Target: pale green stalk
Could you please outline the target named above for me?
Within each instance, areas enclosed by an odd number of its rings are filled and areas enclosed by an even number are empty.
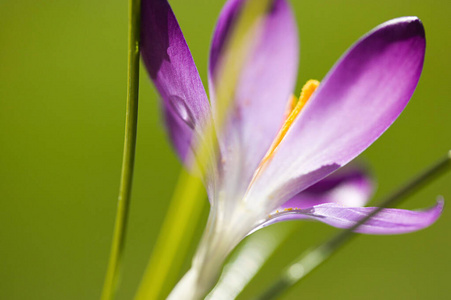
[[[138,103],[139,79],[139,49],[140,27],[140,0],[129,0],[128,50],[128,73],[127,96],[124,146],[119,194],[110,257],[101,298],[103,300],[107,300],[114,299],[116,292],[121,269],[121,263],[126,231],[129,206],[131,195],[137,131]]]
[[[199,216],[205,204],[205,194],[202,182],[197,178],[188,174],[186,171],[182,170],[176,187],[164,222],[144,276],[135,299],[139,300],[150,299],[158,299],[162,298],[165,286],[173,285],[179,272],[174,272],[180,269],[183,259],[179,254],[184,254],[189,243],[192,238]]]
[[[451,165],[451,151],[449,151],[446,156],[402,186],[402,187],[391,194],[379,205],[377,209],[350,228],[339,233],[318,247],[309,249],[295,260],[282,274],[276,282],[260,295],[257,299],[263,300],[275,299],[304,278],[334,254],[353,237],[358,236],[353,232],[384,208],[397,205],[415,192],[422,188],[435,179],[450,169]]]

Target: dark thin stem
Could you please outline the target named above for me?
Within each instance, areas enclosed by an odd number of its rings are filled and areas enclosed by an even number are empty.
[[[386,207],[395,206],[420,189],[424,187],[439,176],[448,171],[451,165],[451,151],[449,151],[446,156],[418,175],[391,194],[382,201],[378,208],[350,228],[339,233],[324,243],[317,247],[309,249],[298,258],[285,270],[280,278],[262,294],[257,299],[265,300],[270,299],[274,299],[305,277],[334,254],[353,237],[357,235],[353,232]]]
[[[128,53],[128,74],[127,97],[124,146],[121,176],[119,194],[112,242],[109,262],[101,298],[103,300],[109,300],[114,298],[116,291],[121,268],[121,262],[124,245],[131,194],[134,164],[137,129],[138,105],[139,77],[139,49],[140,27],[140,0],[129,0]]]

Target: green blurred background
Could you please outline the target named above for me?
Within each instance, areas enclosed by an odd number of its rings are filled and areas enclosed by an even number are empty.
[[[112,234],[121,163],[126,90],[127,30],[127,1],[85,0],[72,1],[0,0],[0,299],[98,299],[103,282]],[[412,101],[398,120],[363,156],[373,167],[379,185],[377,196],[384,195],[451,148],[451,103],[449,99],[451,51],[450,26],[451,1],[402,1],[398,0],[364,1],[308,1],[292,0],[299,27],[302,53],[298,89],[310,78],[321,79],[339,56],[360,36],[377,25],[391,18],[415,14],[424,21],[428,43],[424,72]],[[302,283],[285,295],[286,299],[449,299],[451,283],[451,239],[451,210],[446,210],[435,226],[420,232],[401,236],[360,236]],[[122,281],[118,299],[131,299],[137,287],[166,211],[180,166],[168,143],[158,108],[158,98],[143,69],[141,76],[139,124],[135,179]],[[171,0],[172,5],[205,83],[209,43],[215,21],[224,1],[206,0]],[[266,286],[283,266],[308,246],[320,241],[336,230],[321,224],[304,222],[296,233],[266,266],[242,297],[246,299]],[[447,174],[407,201],[402,207],[417,208],[433,205],[438,194],[451,198],[451,174]]]

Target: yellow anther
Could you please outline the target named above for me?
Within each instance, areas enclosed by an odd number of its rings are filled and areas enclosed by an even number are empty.
[[[302,88],[298,103],[301,107],[302,110],[302,108],[307,102],[310,98],[311,96],[318,87],[320,83],[319,81],[315,80],[308,80],[306,84]]]

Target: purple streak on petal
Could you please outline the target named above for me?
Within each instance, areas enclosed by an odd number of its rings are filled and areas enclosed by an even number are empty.
[[[142,0],[141,31],[141,54],[145,65],[150,76],[164,101],[163,108],[168,129],[173,143],[180,157],[184,159],[188,153],[193,132],[193,129],[200,130],[208,119],[210,114],[209,102],[196,67],[181,30],[171,8],[166,0]]]
[[[373,183],[369,176],[361,169],[353,167],[345,167],[323,179],[295,196],[283,204],[279,209],[281,210],[291,208],[296,208],[303,209],[326,203],[334,203],[349,207],[360,207],[365,205],[369,201],[373,191]]]
[[[382,210],[364,224],[359,227],[356,232],[367,234],[402,234],[417,231],[425,228],[433,224],[440,216],[445,202],[441,200],[433,207],[427,210],[415,211],[400,209],[387,208]],[[262,225],[257,228],[256,230],[278,222],[301,219],[310,219],[322,222],[338,228],[350,228],[377,208],[373,207],[359,207],[355,208],[344,207],[337,204],[330,203],[328,204],[323,204],[307,209],[278,213]]]
[[[251,179],[253,173],[269,147],[282,124],[287,103],[295,85],[298,64],[299,50],[296,23],[290,7],[286,0],[275,0],[264,21],[262,34],[253,36],[255,42],[248,59],[242,69],[230,115],[220,142],[223,152],[225,165],[224,169],[239,175],[241,179],[239,186],[234,188],[239,192],[244,192]],[[210,93],[213,109],[215,109],[214,83],[222,79],[215,77],[228,38],[246,0],[229,0],[224,7],[220,15],[213,38],[210,56],[209,73]],[[229,177],[236,177],[229,173]]]
[[[262,199],[266,194],[276,198],[281,198],[282,202],[311,185],[339,167],[344,165],[362,152],[386,130],[404,109],[413,93],[417,84],[422,70],[425,48],[425,39],[424,30],[420,20],[414,17],[406,17],[393,20],[379,26],[361,39],[343,56],[329,73],[290,129],[267,168],[255,182],[249,195],[249,199]]]

